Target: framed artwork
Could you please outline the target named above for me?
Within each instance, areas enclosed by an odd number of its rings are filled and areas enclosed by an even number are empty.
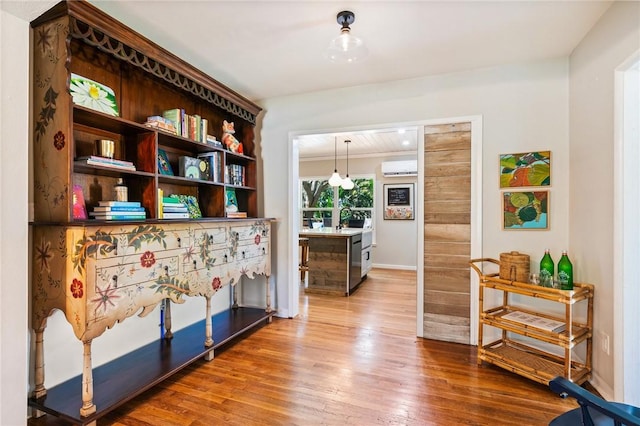
[[[503,204],[503,229],[508,230],[516,229],[535,230],[549,229],[549,220],[548,216],[549,208],[549,191],[521,191],[517,192],[502,192]]]
[[[384,211],[383,218],[386,220],[412,220],[415,218],[414,209],[414,186],[413,182],[408,184],[384,184]]]
[[[80,105],[112,116],[119,116],[119,114],[114,91],[109,87],[82,76],[72,73],[70,80],[70,90],[74,104]]]
[[[160,174],[173,176],[174,174],[166,152],[162,149],[158,149],[158,169]]]
[[[536,152],[509,154],[500,154],[500,188],[528,187],[535,186],[550,186],[551,155],[551,151],[540,151]]]

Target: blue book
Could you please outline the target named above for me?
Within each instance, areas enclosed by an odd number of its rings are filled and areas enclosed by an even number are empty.
[[[100,201],[98,206],[105,207],[107,206],[112,207],[141,207],[141,206],[140,202],[117,201],[116,201]]]
[[[125,206],[98,206],[94,208],[94,212],[105,212],[103,213],[112,212],[138,212],[145,213],[145,207]]]

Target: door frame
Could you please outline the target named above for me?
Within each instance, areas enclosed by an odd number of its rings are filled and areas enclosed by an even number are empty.
[[[640,299],[640,266],[637,261],[640,251],[640,221],[637,216],[637,212],[640,207],[640,173],[637,167],[637,161],[640,157],[640,149],[637,145],[640,106],[637,96],[640,91],[640,51],[637,51],[616,68],[614,79],[614,248],[613,256],[614,270],[613,282],[614,298],[614,334],[613,338],[614,374],[614,399],[633,405],[640,405],[640,386],[636,380],[640,375],[640,343],[634,333],[640,320],[640,312],[637,308],[637,304]],[[629,93],[635,91],[635,96]]]
[[[367,130],[400,127],[417,132],[417,149],[418,167],[417,188],[424,188],[424,126],[471,122],[471,258],[482,257],[482,126],[483,120],[482,115],[474,115],[426,120],[414,122],[402,122],[316,130],[289,132],[289,150],[288,207],[290,220],[287,227],[289,242],[289,260],[288,283],[289,308],[288,317],[293,318],[299,314],[298,244],[299,225],[297,219],[297,212],[300,201],[298,188],[299,174],[299,137],[310,134],[329,133],[359,132]],[[416,306],[416,336],[423,337],[424,295],[424,243],[417,239],[416,261],[417,273]],[[478,315],[478,278],[471,275],[470,282],[470,335],[469,344],[477,345]],[[416,196],[416,215],[418,235],[424,235],[424,199],[422,190],[418,190]]]

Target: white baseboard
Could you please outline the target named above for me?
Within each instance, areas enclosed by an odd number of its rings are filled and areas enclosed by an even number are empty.
[[[601,394],[602,398],[608,401],[614,401],[614,391],[601,377],[594,373],[592,373],[592,377],[588,382]]]
[[[379,264],[375,263],[371,266],[374,268],[388,269],[403,270],[407,270],[416,271],[418,267],[411,265],[403,265],[383,264]]]

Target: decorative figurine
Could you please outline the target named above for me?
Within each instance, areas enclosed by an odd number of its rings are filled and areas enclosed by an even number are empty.
[[[235,153],[243,154],[243,147],[242,143],[237,140],[233,135],[235,133],[234,126],[234,122],[228,122],[225,120],[223,121],[222,132],[223,132],[222,139],[223,144],[231,151]]]

